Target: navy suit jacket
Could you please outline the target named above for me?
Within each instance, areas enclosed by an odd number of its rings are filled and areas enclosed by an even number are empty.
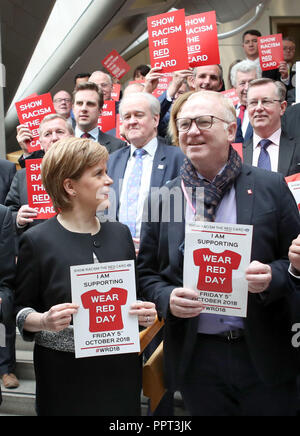
[[[277,172],[281,173],[285,177],[295,174],[300,173],[300,138],[294,138],[289,136],[282,132],[280,140],[279,153],[278,168]],[[243,143],[243,155],[244,163],[252,165],[253,155],[253,138],[248,141]]]
[[[7,194],[8,193],[13,179],[16,172],[16,165],[11,162],[1,159],[0,160],[0,204],[4,204]]]
[[[288,263],[287,255],[291,242],[300,232],[300,222],[298,209],[293,197],[281,174],[276,173],[249,166],[243,165],[242,171],[235,183],[237,214],[237,224],[253,225],[252,259],[272,266],[272,280],[268,289],[264,292],[264,296],[249,293],[247,318],[245,318],[245,338],[251,358],[260,378],[267,384],[279,384],[295,378],[299,371],[298,353],[291,343],[291,333],[290,296],[296,291],[293,286],[288,286]],[[183,287],[183,257],[180,247],[185,237],[185,229],[184,196],[169,195],[166,191],[166,196],[149,206],[149,216],[158,216],[156,222],[150,219],[144,222],[142,226],[138,265],[140,291],[145,300],[154,302],[160,317],[165,318],[164,347],[164,367],[167,387],[171,390],[180,389],[185,379],[197,340],[198,317],[186,319],[174,317],[169,310],[170,295],[175,287]],[[166,185],[171,190],[181,190],[181,178],[179,177]],[[169,204],[170,220],[162,219],[166,204]],[[177,217],[181,206],[181,220]]]
[[[151,178],[150,187],[161,187],[167,182],[177,177],[185,157],[181,150],[178,147],[167,145],[162,141],[158,139],[158,146],[154,158]],[[130,156],[130,145],[111,154],[109,158],[107,170],[108,174],[113,180],[113,184],[110,190],[114,190],[116,204],[113,204],[114,199],[111,200],[111,206],[116,208],[115,209],[118,216],[120,196],[120,194],[122,187],[119,182],[123,180],[128,160]]]
[[[246,141],[250,140],[253,136],[253,130],[252,126],[249,121],[249,123],[245,134],[245,137],[243,137],[241,122],[240,118],[237,118],[237,131],[235,141],[235,143],[243,143]]]

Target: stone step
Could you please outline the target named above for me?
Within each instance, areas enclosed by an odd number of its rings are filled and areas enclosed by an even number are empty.
[[[35,381],[31,380],[25,380],[19,379],[21,385],[16,389],[5,389],[3,385],[1,386],[2,392],[2,397],[3,401],[0,407],[0,414],[6,416],[36,416],[35,407]]]
[[[29,351],[33,351],[34,346],[34,342],[25,342],[22,338],[17,329],[16,338],[16,350]]]

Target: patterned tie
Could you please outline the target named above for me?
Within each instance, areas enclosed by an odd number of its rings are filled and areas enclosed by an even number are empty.
[[[240,118],[241,122],[241,126],[242,126],[245,112],[246,108],[246,106],[245,105],[241,105],[240,108],[240,110],[238,118]]]
[[[262,139],[259,144],[261,148],[261,150],[258,161],[258,167],[261,168],[271,171],[271,163],[270,156],[267,150],[267,149],[272,143],[273,142],[268,139]]]
[[[142,175],[143,163],[142,157],[147,153],[144,149],[136,149],[133,154],[134,159],[135,157],[135,162],[131,172],[127,183],[125,195],[123,204],[120,208],[119,221],[127,225],[131,231],[132,237],[136,237],[136,227],[137,207],[141,182]]]
[[[86,139],[90,139],[91,137],[92,136],[88,133],[86,132],[82,134],[81,137],[82,138]]]

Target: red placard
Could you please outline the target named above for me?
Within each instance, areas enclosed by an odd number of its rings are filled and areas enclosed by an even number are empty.
[[[186,17],[185,21],[186,25],[187,43],[189,62],[190,67],[195,67],[199,66],[220,64],[220,60],[217,25],[216,20],[216,14],[215,10],[210,12],[198,14]]]
[[[120,79],[132,68],[127,63],[119,54],[116,50],[114,50],[102,61],[102,65],[109,71],[109,73],[118,79]]]
[[[116,119],[116,136],[117,138],[122,140],[126,142],[127,142],[126,138],[121,135],[121,129],[123,124],[123,120],[121,119],[120,114],[117,114]]]
[[[114,100],[107,100],[109,101],[104,101],[104,102],[101,115],[98,120],[98,127],[104,132],[106,132],[116,127],[116,107],[115,109],[116,104]]]
[[[27,187],[28,201],[28,206],[36,210],[38,214],[35,219],[48,219],[56,215],[52,202],[49,196],[45,190],[42,184],[41,175],[41,169],[42,159],[30,159],[25,161],[26,169]]]
[[[232,100],[232,102],[234,105],[235,107],[238,103],[239,104],[240,101],[235,88],[230,89],[225,91],[222,91],[221,94],[226,95],[224,96]]]
[[[274,34],[276,35],[264,36],[258,38],[258,47],[259,51],[260,63],[262,70],[265,71],[277,69],[282,61],[284,61],[283,45],[282,40],[282,34]]]
[[[51,94],[47,93],[39,96],[21,101],[16,103],[16,107],[19,120],[20,123],[25,125],[32,131],[33,139],[28,148],[28,152],[30,153],[41,149],[40,145],[38,129],[43,118],[47,115],[56,113],[53,104]]]
[[[156,67],[160,67],[162,73],[170,72],[187,69],[189,68],[186,37],[185,18],[185,13],[184,9],[179,10],[147,18],[149,38],[149,47],[151,63],[152,68]]]
[[[159,79],[158,84],[156,88],[153,92],[152,94],[157,98],[164,93],[167,89],[173,78],[173,74],[171,73],[166,73],[164,76]]]
[[[242,160],[243,162],[243,143],[235,143],[231,144],[232,146],[237,152],[238,153]]]
[[[117,83],[115,84],[113,84],[113,89],[111,94],[111,98],[115,101],[119,101],[120,99],[121,85]]]

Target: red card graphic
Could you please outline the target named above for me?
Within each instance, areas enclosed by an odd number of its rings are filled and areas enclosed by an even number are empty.
[[[42,184],[41,175],[41,171],[42,159],[28,159],[30,160],[25,160],[27,185],[28,202],[28,206],[36,210],[38,214],[35,219],[48,219],[56,215],[52,202],[50,197],[45,190]]]
[[[187,43],[189,62],[190,67],[195,67],[199,66],[220,64],[220,60],[217,25],[216,20],[216,11],[212,11],[206,13],[198,14],[186,17],[185,21],[186,25]]]
[[[164,76],[159,79],[158,84],[156,88],[153,92],[152,94],[157,98],[164,93],[167,89],[173,78],[173,74],[171,73],[166,73]]]
[[[232,100],[232,102],[235,106],[240,103],[238,102],[240,101],[235,88],[230,89],[225,91],[222,91],[221,94],[226,95],[224,96]]]
[[[102,63],[109,72],[112,75],[118,79],[121,79],[131,68],[127,63],[119,54],[116,50],[113,50],[102,62]]]
[[[185,17],[185,13],[184,9],[179,10],[147,18],[149,38],[149,49],[152,68],[157,67],[162,68],[161,72],[164,73],[187,69],[189,68],[186,38]]]
[[[109,101],[104,101],[104,104],[102,108],[102,113],[98,120],[98,125],[100,129],[104,132],[106,132],[116,127],[116,107],[115,109],[116,104],[114,100],[107,100]]]
[[[121,85],[116,83],[116,84],[113,85],[113,89],[111,95],[112,99],[115,101],[119,101],[120,99]]]
[[[92,290],[85,293],[81,296],[82,303],[84,308],[89,310],[90,317],[89,326],[89,332],[95,332],[121,330],[124,328],[121,307],[125,305],[127,300],[127,290],[119,288],[113,288],[108,292],[99,292],[96,290]]]
[[[200,270],[197,287],[200,290],[205,290],[211,292],[228,293],[232,293],[232,271],[238,269],[241,261],[241,255],[237,253],[227,250],[222,253],[215,253],[208,249],[203,249],[195,250],[193,255],[195,265],[200,267]]]
[[[276,35],[264,36],[258,38],[258,45],[260,61],[260,64],[263,71],[277,69],[282,61],[284,61],[283,45],[282,40],[282,34],[274,34]]]
[[[25,124],[32,131],[33,138],[28,149],[30,153],[41,149],[40,145],[38,129],[43,118],[47,115],[56,113],[53,104],[51,95],[52,94],[48,93],[43,95],[21,101],[16,103],[16,107],[19,120],[20,124]]]

